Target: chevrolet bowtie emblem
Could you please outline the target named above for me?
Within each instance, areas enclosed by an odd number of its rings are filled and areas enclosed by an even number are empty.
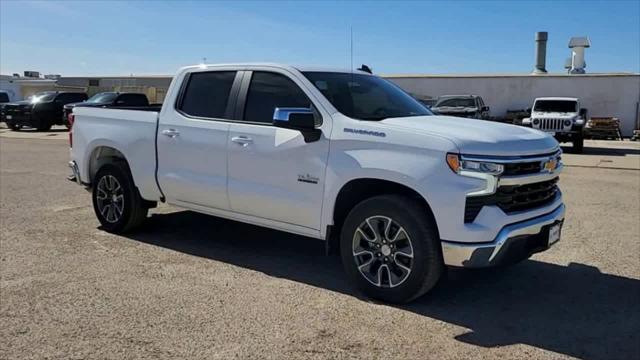
[[[556,159],[551,159],[543,163],[543,170],[550,172],[552,172],[557,168],[558,162]]]

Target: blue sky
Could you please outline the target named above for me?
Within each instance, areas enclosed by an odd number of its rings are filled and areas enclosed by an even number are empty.
[[[604,72],[611,71],[640,72],[640,1],[496,2],[267,2],[171,2],[167,1],[105,2],[92,1],[26,2],[0,0],[0,73],[7,74],[29,70],[66,75],[172,74],[180,66],[198,63],[206,56],[208,63],[266,61],[349,68],[349,28],[354,27],[354,65],[369,64],[376,73],[482,73],[531,72],[534,60],[534,32],[549,31],[547,69],[553,72],[563,72],[564,59],[569,56],[568,41],[571,36],[590,36],[592,47],[586,51],[587,72]]]

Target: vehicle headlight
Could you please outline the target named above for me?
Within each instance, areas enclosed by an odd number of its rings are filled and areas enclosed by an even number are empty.
[[[459,174],[464,171],[494,175],[500,175],[504,170],[504,165],[490,162],[479,161],[475,160],[469,160],[461,159],[458,154],[453,154],[449,153],[446,158],[448,166],[450,167],[452,171]]]
[[[564,126],[567,127],[571,125],[571,120],[565,120],[564,122]]]
[[[533,122],[534,125],[538,125],[540,123],[539,119],[534,119]]]

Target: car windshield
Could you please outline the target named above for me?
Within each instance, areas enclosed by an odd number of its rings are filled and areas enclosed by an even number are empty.
[[[375,76],[360,74],[328,72],[303,72],[304,76],[311,81],[314,85],[331,103],[341,113],[354,119],[376,121],[388,118],[414,116],[433,115],[426,107],[391,82]]]
[[[449,99],[444,99],[440,100],[436,103],[435,107],[476,107],[475,102],[473,98],[447,98]]]
[[[52,101],[57,95],[54,91],[53,93],[49,92],[46,92],[42,93],[37,93],[33,95],[30,99],[31,103],[46,102]]]
[[[85,102],[89,103],[109,103],[113,102],[117,95],[116,93],[106,92],[104,93],[100,93],[96,94],[90,98]]]
[[[575,101],[567,100],[540,100],[536,102],[533,111],[540,112],[575,112],[577,103]]]

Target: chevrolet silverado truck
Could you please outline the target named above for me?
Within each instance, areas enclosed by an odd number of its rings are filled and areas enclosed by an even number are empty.
[[[75,92],[67,92],[48,91],[35,94],[27,100],[7,104],[4,108],[5,117],[5,121],[8,127],[12,130],[17,131],[26,126],[27,127],[35,128],[40,131],[44,131],[48,130],[54,125],[63,125],[62,119],[63,109],[65,104],[87,100],[87,93]]]
[[[64,105],[63,116],[62,122],[69,128],[71,127],[71,123],[69,121],[69,116],[75,107],[142,107],[150,106],[147,96],[143,93],[134,93],[102,92],[94,95],[86,101],[71,103]]]
[[[552,135],[560,142],[572,142],[574,152],[580,153],[583,151],[584,137],[583,131],[586,121],[586,109],[581,109],[579,99],[575,98],[557,97],[535,98],[530,117],[523,119],[522,125],[546,132]]]
[[[442,275],[446,265],[473,268],[512,264],[550,247],[559,240],[565,209],[557,181],[562,168],[560,146],[552,136],[529,128],[490,122],[470,122],[462,118],[437,116],[394,84],[363,71],[342,71],[271,64],[242,64],[234,65],[203,65],[181,68],[172,81],[161,109],[145,108],[130,110],[80,107],[73,110],[74,124],[70,133],[70,179],[90,190],[95,213],[105,232],[120,233],[132,231],[145,220],[149,209],[163,202],[194,211],[324,240],[329,253],[339,251],[348,279],[368,296],[390,302],[409,302],[430,290]]]

